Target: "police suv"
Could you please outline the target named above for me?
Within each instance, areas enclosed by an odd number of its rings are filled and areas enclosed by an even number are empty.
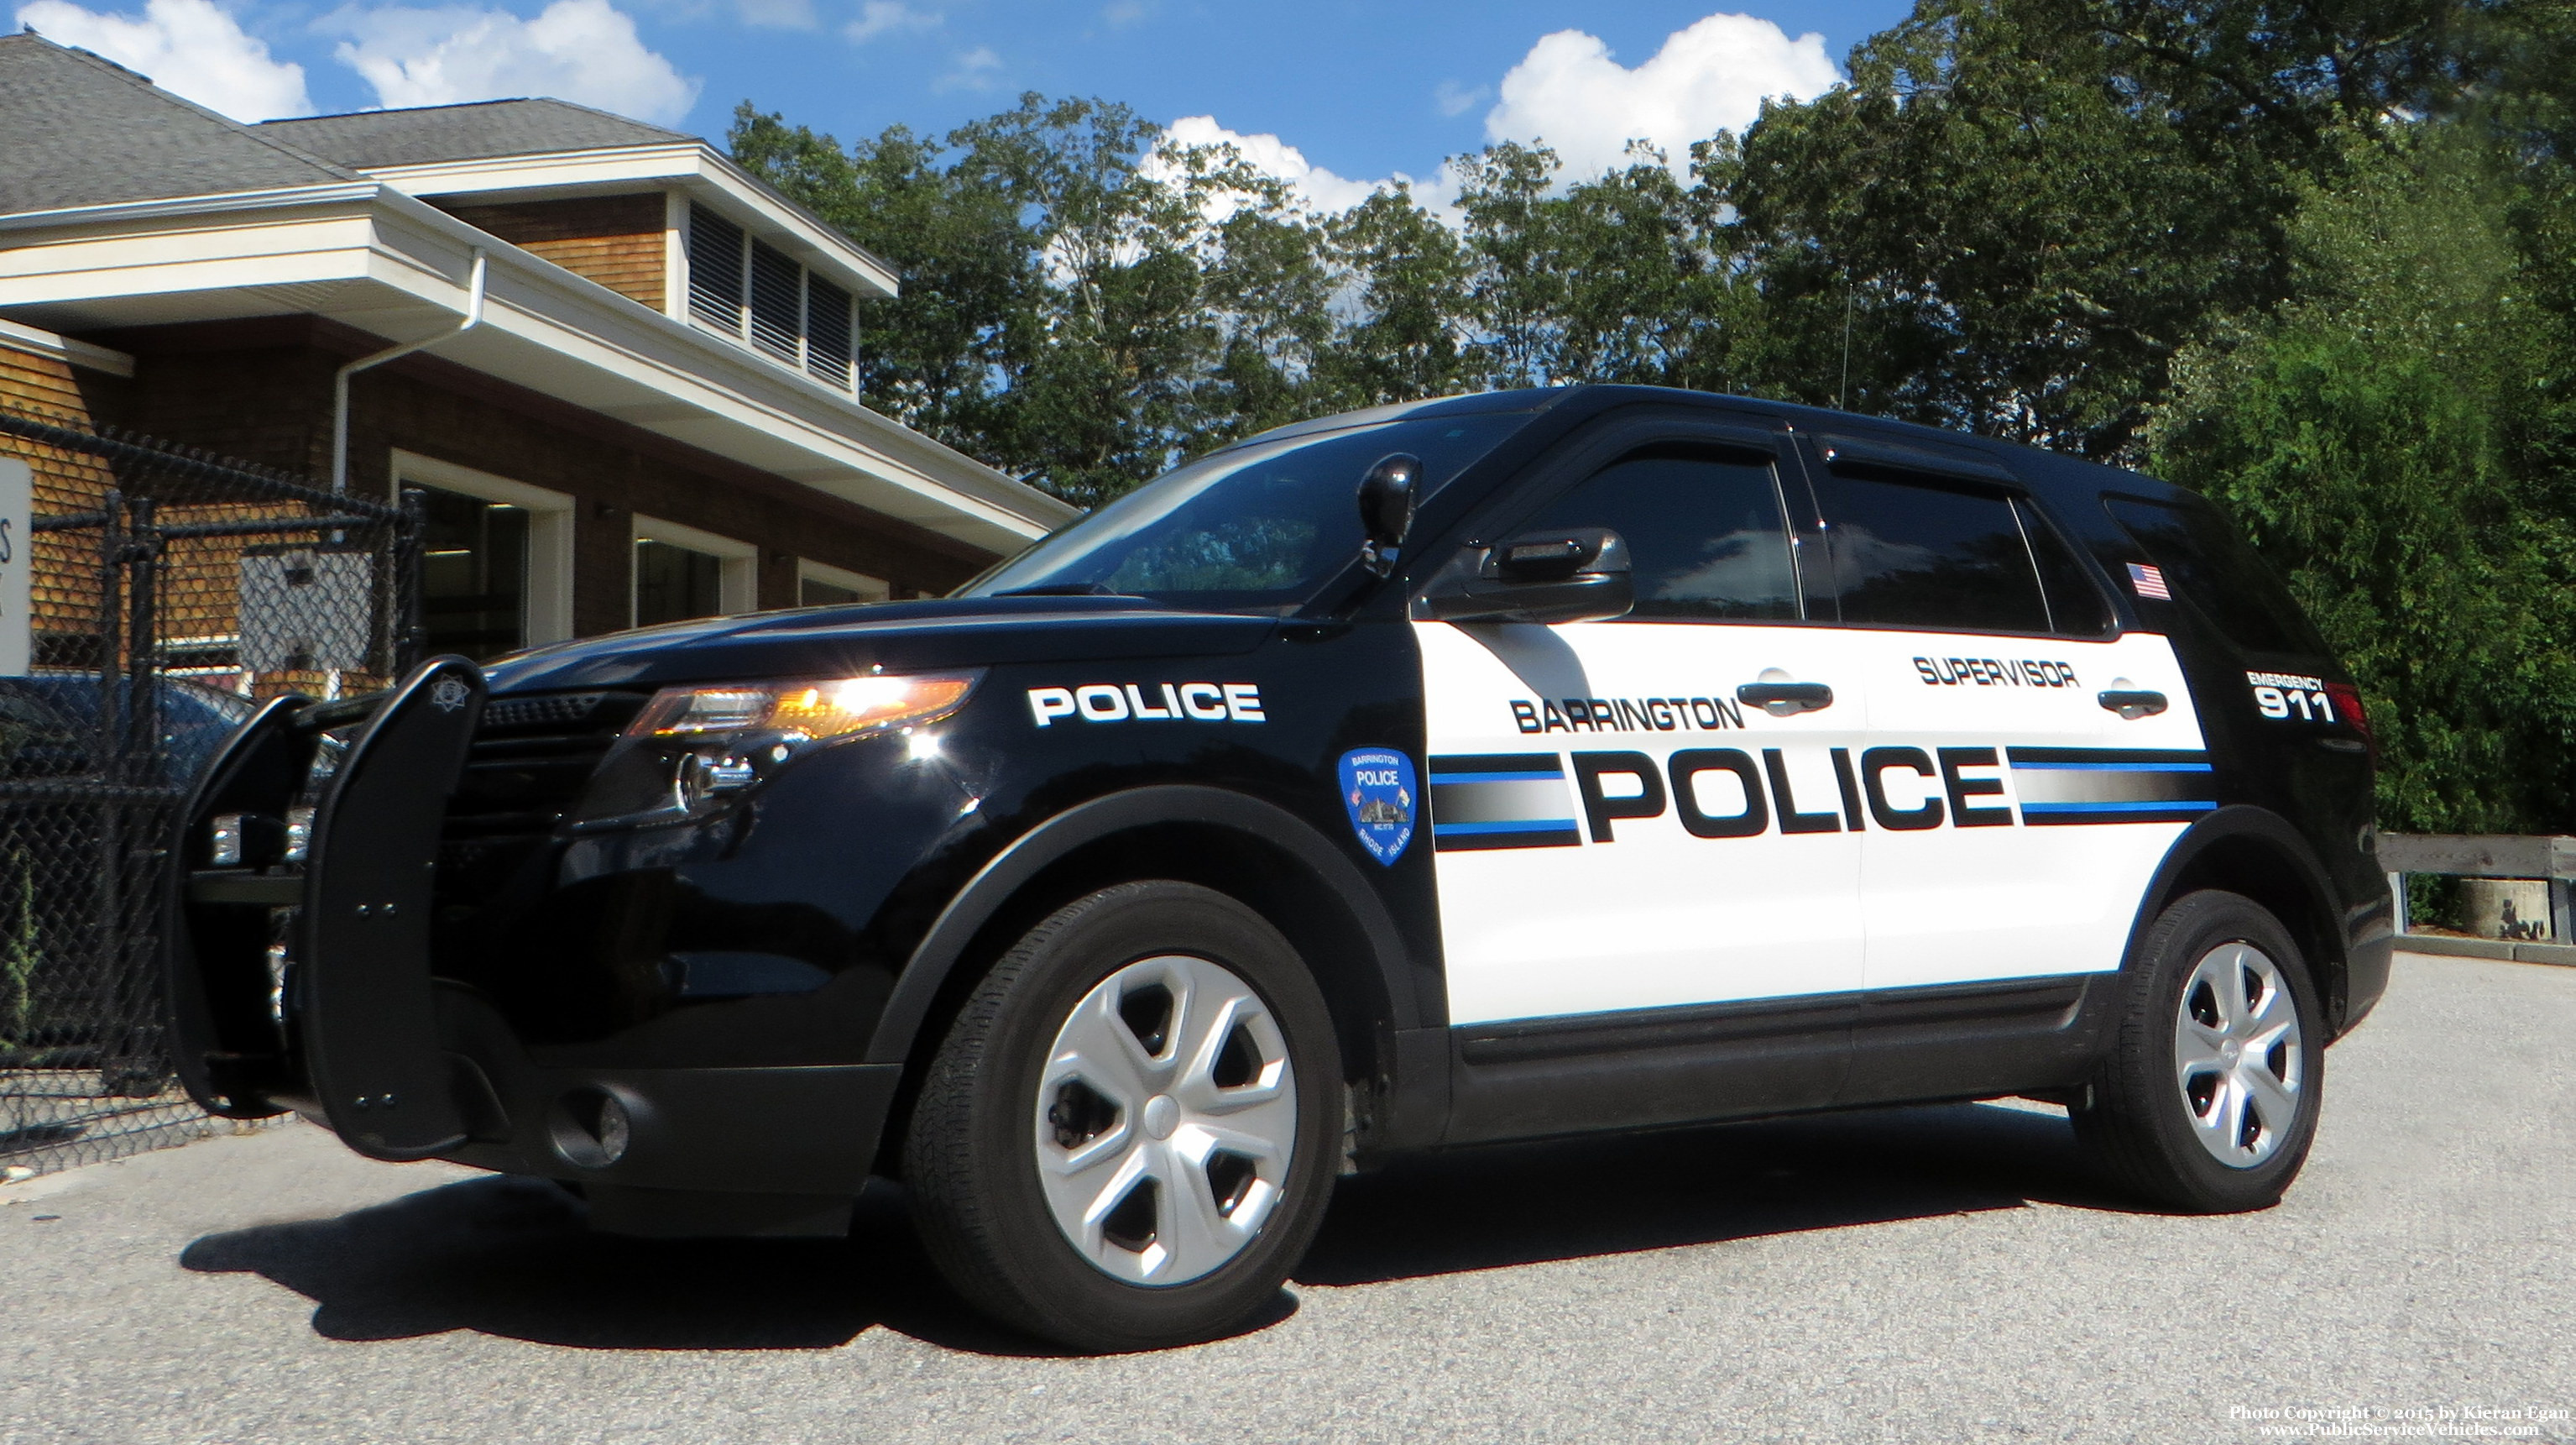
[[[635,1234],[838,1233],[871,1175],[901,1179],[931,1252],[964,1295],[999,1318],[1080,1348],[1148,1347],[1221,1333],[1264,1306],[1313,1236],[1336,1175],[1415,1150],[1891,1103],[2022,1095],[2061,1101],[2107,1170],[2145,1200],[2199,1212],[2263,1208],[2298,1171],[2317,1123],[2324,1049],[2380,997],[2392,943],[2372,824],[2372,742],[2359,698],[2297,606],[2204,501],[2149,478],[2004,444],[1799,407],[1649,388],[1581,387],[1386,407],[1282,428],[1214,452],[1090,515],[944,599],[720,618],[549,646],[486,665],[433,658],[385,695],[269,702],[212,765],[186,817],[167,960],[180,1074],[217,1115],[305,1114],[375,1159],[440,1158],[574,1186],[596,1227]]]

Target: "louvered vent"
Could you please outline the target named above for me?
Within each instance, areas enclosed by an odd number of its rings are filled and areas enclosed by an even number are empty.
[[[742,334],[744,297],[743,230],[702,206],[692,204],[686,246],[690,311],[697,319],[736,335]]]
[[[800,361],[803,268],[772,247],[755,240],[751,248],[751,339],[761,349],[793,365]]]
[[[852,386],[852,302],[848,292],[809,275],[807,302],[807,367],[814,376],[845,390]]]
[[[853,388],[854,338],[851,293],[818,278],[790,256],[763,241],[747,238],[744,228],[703,206],[692,204],[686,246],[690,312],[699,321],[749,342],[759,351],[843,391]]]

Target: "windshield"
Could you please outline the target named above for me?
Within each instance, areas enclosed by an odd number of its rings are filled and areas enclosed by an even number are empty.
[[[1399,420],[1243,445],[1213,454],[1155,480],[1045,540],[962,590],[961,595],[985,596],[1033,590],[1107,592],[1223,610],[1295,607],[1357,557],[1365,539],[1357,501],[1359,482],[1372,464],[1391,453],[1409,452],[1423,461],[1422,498],[1429,497],[1529,418],[1513,411]]]

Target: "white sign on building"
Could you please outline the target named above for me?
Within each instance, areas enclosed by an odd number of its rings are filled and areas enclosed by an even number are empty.
[[[29,672],[32,658],[31,575],[34,561],[31,535],[32,487],[31,469],[24,460],[0,457],[0,676],[23,676]]]

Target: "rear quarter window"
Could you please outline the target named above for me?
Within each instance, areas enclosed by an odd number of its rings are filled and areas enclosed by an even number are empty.
[[[2246,651],[2323,656],[2328,652],[2322,639],[2280,579],[2216,510],[2205,505],[2172,505],[2115,496],[2104,499],[2110,513],[2163,572],[2176,601],[2199,613],[2230,641]]]

